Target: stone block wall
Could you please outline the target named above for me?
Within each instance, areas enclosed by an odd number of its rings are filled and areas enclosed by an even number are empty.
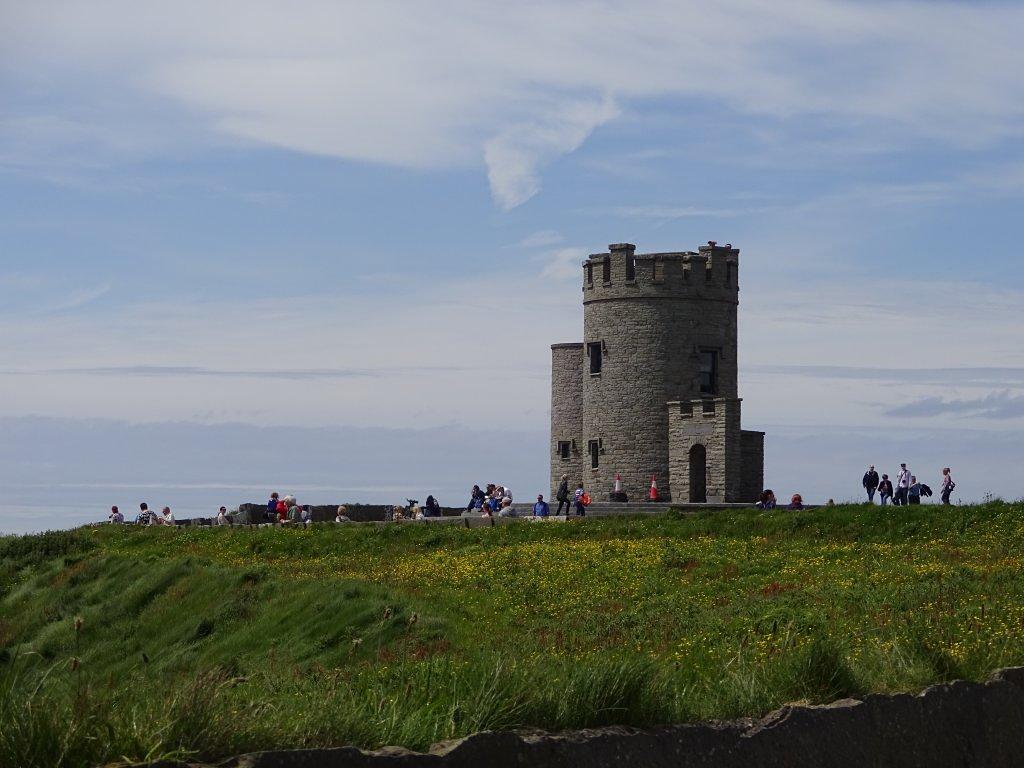
[[[747,430],[741,430],[741,464],[742,476],[741,489],[739,501],[750,502],[756,502],[764,486],[764,432]]]
[[[551,347],[552,357],[551,430],[549,450],[551,459],[550,472],[551,487],[549,498],[554,499],[562,474],[569,474],[570,489],[575,488],[580,481],[584,481],[583,464],[585,458],[586,442],[583,438],[582,419],[582,397],[583,375],[585,359],[583,343],[555,344]],[[562,441],[569,441],[571,446],[569,459],[562,459],[558,452],[558,443]]]
[[[684,502],[691,501],[690,464],[691,449],[701,444],[706,450],[706,502],[711,503],[734,502],[744,501],[742,490],[742,443],[740,424],[740,398],[706,398],[699,400],[676,401],[667,404],[669,457],[669,480],[673,501]]]

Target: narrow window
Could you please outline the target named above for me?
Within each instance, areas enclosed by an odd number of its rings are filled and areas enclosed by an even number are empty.
[[[664,280],[664,261],[660,259],[654,261],[653,266],[653,279],[656,283]]]
[[[591,468],[595,469],[599,468],[600,444],[599,440],[590,440],[588,443],[588,449],[590,456],[591,464]]]
[[[711,350],[701,350],[700,355],[700,390],[701,394],[712,395],[717,394],[718,352]]]
[[[597,375],[601,373],[602,369],[602,342],[590,342],[587,346],[590,363],[590,375]]]
[[[605,257],[603,261],[602,268],[602,278],[604,283],[611,283],[611,262],[610,257]]]
[[[593,282],[593,264],[588,261],[586,265],[586,280],[588,285],[592,286]]]
[[[636,275],[636,267],[635,256],[631,253],[626,256],[626,281],[635,281]]]
[[[558,454],[561,460],[568,460],[570,457],[570,451],[571,445],[570,441],[558,441]]]

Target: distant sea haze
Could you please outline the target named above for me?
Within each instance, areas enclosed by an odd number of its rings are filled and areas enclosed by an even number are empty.
[[[131,424],[115,421],[29,417],[0,419],[0,483],[4,495],[0,513],[0,533],[17,533],[69,527],[104,519],[114,503],[131,520],[144,500],[153,509],[170,506],[178,518],[213,515],[218,507],[265,501],[271,491],[295,494],[300,503],[404,503],[408,496],[422,501],[431,493],[446,507],[464,504],[473,483],[497,482],[511,487],[519,502],[527,502],[538,493],[549,495],[548,431],[517,431],[492,425],[411,430],[335,427],[314,428],[182,423]],[[766,431],[766,483],[781,500],[798,491],[809,502],[860,500],[860,478],[869,463],[893,476],[903,460],[920,479],[937,490],[942,466],[951,466],[958,486],[953,500],[976,501],[989,494],[1009,499],[1024,497],[1024,487],[1018,469],[1024,458],[1024,448],[1017,432],[921,428],[881,430],[853,427],[821,427],[751,424]],[[602,468],[602,477],[610,483],[614,467]]]

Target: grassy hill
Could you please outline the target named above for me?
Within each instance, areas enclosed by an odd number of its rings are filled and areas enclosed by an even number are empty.
[[[912,690],[942,679],[983,677],[995,667],[1024,663],[1024,504],[995,504],[968,507],[840,507],[801,512],[721,512],[693,517],[595,519],[569,523],[529,523],[475,530],[444,526],[317,526],[308,530],[103,527],[0,540],[0,765],[89,765],[126,758],[188,755],[204,761],[259,748],[344,744],[424,746],[481,729],[534,726],[551,729],[618,723],[638,725],[761,714],[789,700],[822,701],[874,691]]]

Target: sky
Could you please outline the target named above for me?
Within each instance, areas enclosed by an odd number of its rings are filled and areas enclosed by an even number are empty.
[[[766,484],[813,500],[855,498],[867,463],[892,471],[904,460],[935,485],[942,465],[952,465],[963,499],[1024,496],[1017,468],[1024,459],[1024,264],[1019,257],[1024,171],[1024,10],[1017,3],[734,1],[719,2],[380,3],[0,2],[0,429],[1,480],[14,503],[0,518],[0,531],[72,523],[147,494],[197,510],[248,500],[272,486],[316,500],[391,500],[443,489],[454,505],[472,482],[498,481],[530,493],[546,489],[550,344],[581,338],[580,260],[614,242],[634,242],[640,252],[693,249],[711,239],[740,247],[740,384],[746,428],[766,430]],[[251,435],[263,453],[242,463],[241,434]],[[126,445],[151,446],[124,461]]]

